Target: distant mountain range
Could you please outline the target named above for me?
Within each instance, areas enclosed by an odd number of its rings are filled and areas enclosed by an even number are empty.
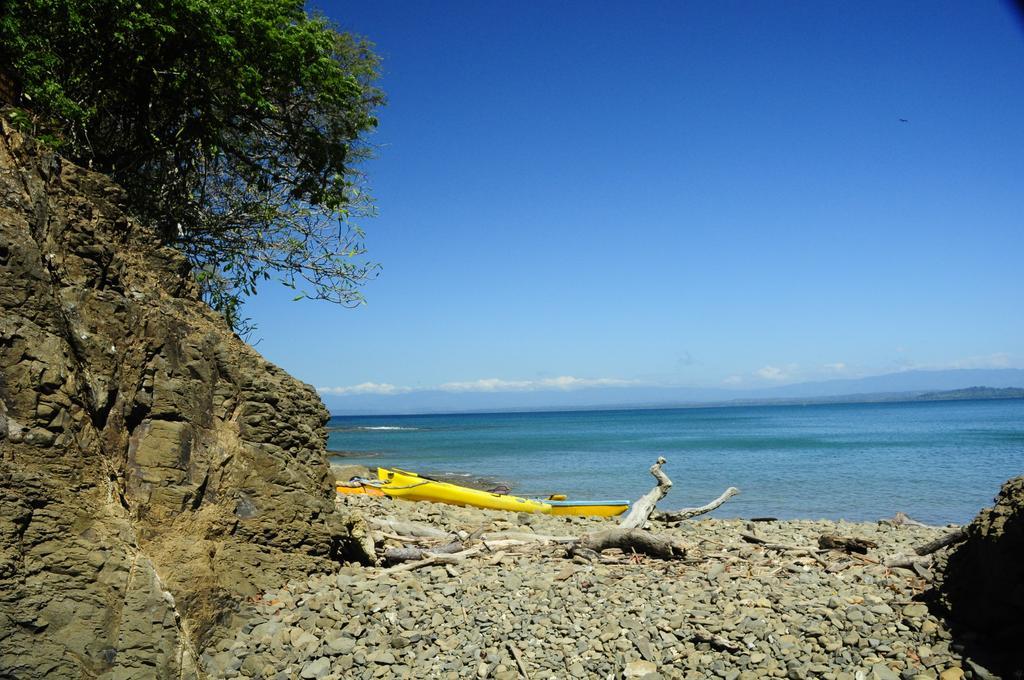
[[[1024,369],[960,369],[928,371],[917,370],[851,379],[836,379],[753,389],[700,388],[645,386],[606,387],[574,390],[552,390],[521,392],[456,392],[428,390],[389,395],[322,395],[327,407],[336,415],[388,415],[424,413],[632,408],[659,408],[693,406],[805,403],[871,402],[905,400],[1024,398]]]

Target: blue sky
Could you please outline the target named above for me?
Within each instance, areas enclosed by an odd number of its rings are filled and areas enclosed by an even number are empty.
[[[260,352],[298,377],[337,395],[439,388],[464,394],[469,408],[477,391],[567,389],[626,384],[744,388],[919,368],[1024,367],[1024,28],[1007,2],[802,2],[383,2],[316,5],[345,28],[370,37],[384,60],[383,87],[390,98],[373,141],[380,155],[365,167],[380,216],[363,222],[370,254],[384,269],[364,290],[368,305],[350,311],[322,303],[291,303],[292,291],[266,287],[245,309],[259,326]]]

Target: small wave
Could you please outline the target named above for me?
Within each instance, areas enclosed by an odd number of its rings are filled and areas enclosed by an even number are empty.
[[[377,431],[419,431],[421,428],[412,427],[390,426],[338,426],[334,427],[327,427],[328,431],[335,432],[354,432]]]

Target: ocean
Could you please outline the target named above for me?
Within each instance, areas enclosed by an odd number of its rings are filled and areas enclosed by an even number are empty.
[[[920,521],[934,524],[965,523],[990,502],[1004,480],[1024,473],[1024,400],[967,401],[749,406],[636,410],[332,417],[328,449],[346,452],[332,462],[403,468],[424,474],[451,473],[507,483],[516,495],[535,496],[564,492],[574,499],[635,499],[655,484],[647,469],[661,455],[669,461],[664,468],[675,484],[660,506],[667,510],[706,504],[731,485],[742,492],[712,514],[721,517],[775,517],[781,519],[843,519],[870,522],[902,511]]]

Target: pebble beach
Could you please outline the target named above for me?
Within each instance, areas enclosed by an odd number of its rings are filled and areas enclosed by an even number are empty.
[[[216,677],[333,679],[406,678],[669,678],[882,680],[986,677],[961,659],[943,622],[931,613],[921,597],[932,577],[928,569],[886,568],[881,562],[944,535],[948,528],[826,521],[766,521],[696,518],[671,527],[655,522],[651,529],[687,547],[686,559],[667,561],[609,550],[597,558],[567,558],[560,543],[542,543],[486,549],[456,564],[434,564],[404,571],[352,564],[271,590],[241,612],[249,620],[235,637],[222,640],[203,655],[206,669]],[[572,536],[614,526],[616,520],[519,514],[361,496],[339,496],[338,503],[365,516],[429,524],[464,538],[476,531]],[[878,544],[864,555],[816,549],[823,533],[859,538]],[[378,550],[404,543],[385,537]]]

